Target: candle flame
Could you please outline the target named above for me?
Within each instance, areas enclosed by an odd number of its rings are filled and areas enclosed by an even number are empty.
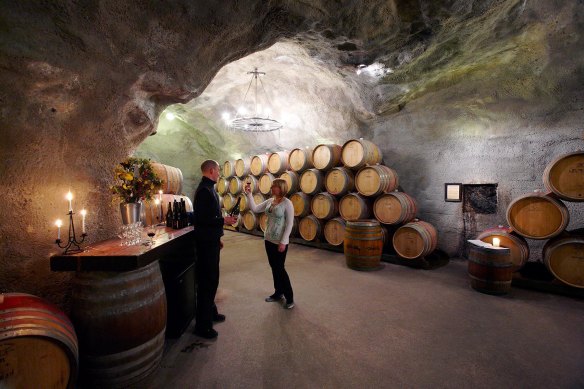
[[[154,201],[156,205],[159,205],[160,204],[160,200],[159,199],[155,199]]]
[[[80,213],[82,216],[86,216],[87,214],[87,210],[83,209],[80,211]]]
[[[70,201],[73,199],[73,196],[71,192],[69,191],[66,196],[66,199]]]
[[[55,227],[56,226],[60,228],[62,225],[62,221],[61,219],[57,219],[55,223]]]

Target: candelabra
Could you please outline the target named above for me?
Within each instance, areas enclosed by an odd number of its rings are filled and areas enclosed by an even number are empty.
[[[59,231],[58,237],[55,242],[59,247],[65,249],[63,254],[78,253],[83,251],[79,246],[84,240],[87,235],[84,231],[84,227],[81,236],[81,240],[77,241],[74,224],[73,217],[74,212],[71,209],[68,213],[69,217],[69,222],[68,241],[65,245],[61,245],[60,232],[60,225],[58,225]]]

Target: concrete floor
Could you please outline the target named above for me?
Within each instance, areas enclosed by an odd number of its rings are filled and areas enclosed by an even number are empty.
[[[219,333],[218,339],[209,342],[192,334],[194,321],[180,339],[169,341],[159,370],[139,388],[483,388],[584,388],[584,300],[515,288],[507,296],[499,297],[482,294],[470,289],[464,261],[455,260],[435,270],[421,270],[386,263],[380,271],[360,272],[346,268],[343,254],[293,244],[289,249],[286,265],[295,291],[296,308],[285,311],[279,303],[265,303],[263,298],[272,293],[271,274],[264,251],[262,238],[226,231],[217,304],[228,320],[215,326]]]

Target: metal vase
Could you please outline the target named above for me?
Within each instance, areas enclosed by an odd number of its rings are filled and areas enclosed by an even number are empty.
[[[122,218],[122,222],[126,225],[135,223],[141,221],[141,217],[142,203],[120,203],[120,210]]]

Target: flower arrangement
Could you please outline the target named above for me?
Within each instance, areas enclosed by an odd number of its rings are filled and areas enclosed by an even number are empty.
[[[131,157],[116,166],[114,170],[115,180],[118,183],[110,187],[112,193],[123,203],[136,203],[145,200],[150,200],[155,192],[162,186],[162,181],[158,177],[153,170],[151,163],[149,159],[142,159]]]

